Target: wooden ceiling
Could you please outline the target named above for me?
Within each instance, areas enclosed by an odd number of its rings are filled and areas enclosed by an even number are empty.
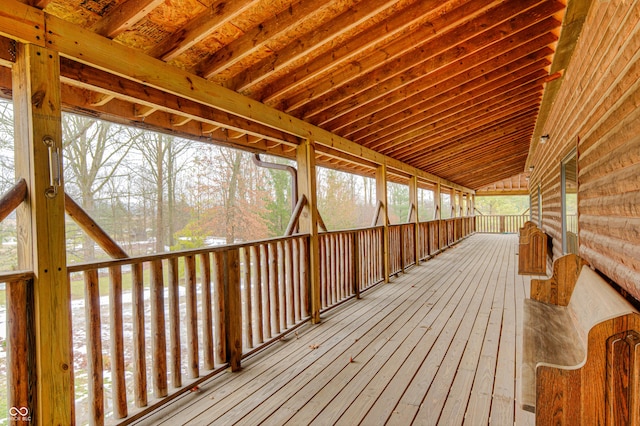
[[[473,190],[523,172],[541,103],[545,83],[558,76],[549,74],[564,12],[565,2],[553,0],[226,0],[22,0],[29,5],[147,55],[211,81],[368,148]],[[296,138],[253,121],[216,110],[169,97],[154,103],[149,99],[160,95],[129,82],[109,83],[103,73],[70,60],[62,60],[63,100],[68,108],[106,115],[199,136],[204,133],[261,151],[287,155]],[[324,148],[322,161],[359,171],[350,155]]]

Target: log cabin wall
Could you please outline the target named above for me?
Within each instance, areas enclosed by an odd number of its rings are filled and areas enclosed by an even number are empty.
[[[550,135],[550,140],[544,144],[538,144],[529,161],[534,167],[530,180],[531,212],[533,221],[538,224],[538,184],[542,189],[542,227],[553,240],[553,259],[562,255],[561,161],[577,147],[578,167],[578,218],[579,254],[595,267],[630,293],[635,299],[640,300],[640,146],[640,5],[634,1],[595,1],[591,7],[571,61],[564,74],[563,81],[547,120],[542,127],[542,134]]]

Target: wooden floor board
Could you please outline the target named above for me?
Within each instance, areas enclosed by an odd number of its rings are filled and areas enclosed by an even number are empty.
[[[443,424],[534,424],[534,415],[519,409],[519,365],[521,358],[522,299],[528,294],[530,278],[517,275],[517,236],[476,234],[386,284],[364,293],[362,299],[354,300],[323,314],[321,324],[304,326],[268,348],[244,360],[242,370],[236,373],[224,372],[200,386],[200,391],[186,395],[138,422],[143,425],[225,425],[230,424],[253,425],[299,425],[310,424],[322,425]]]

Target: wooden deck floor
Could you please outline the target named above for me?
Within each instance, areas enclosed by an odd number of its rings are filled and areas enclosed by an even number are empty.
[[[529,286],[529,277],[517,276],[517,236],[477,234],[385,285],[364,294],[361,300],[350,302],[325,315],[320,325],[304,327],[285,341],[243,361],[243,371],[236,373],[225,373],[202,386],[200,391],[182,397],[160,411],[142,420],[139,424],[168,425],[188,424],[301,425],[373,425],[484,424],[509,425],[533,424],[534,416],[519,409],[519,365],[521,354],[521,305]]]

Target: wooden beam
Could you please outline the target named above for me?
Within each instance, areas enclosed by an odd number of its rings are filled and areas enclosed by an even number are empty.
[[[339,72],[326,73],[320,78],[316,78],[313,83],[309,82],[280,103],[281,108],[297,116],[311,117],[320,110],[314,109],[315,102],[322,103],[321,110],[330,106],[328,98],[333,91],[346,84],[353,85],[362,85],[364,79],[374,76],[376,72],[380,73],[387,72],[390,67],[396,67],[392,73],[401,73],[409,67],[401,61],[410,61],[409,56],[413,57],[414,61],[424,56],[426,52],[438,52],[442,43],[443,37],[448,31],[481,14],[493,5],[495,1],[472,0],[463,7],[452,7],[445,13],[433,14],[428,22],[384,44],[384,49],[370,49],[357,59],[357,67],[343,65]],[[463,39],[478,31],[478,28],[467,28],[468,32]],[[411,53],[415,49],[423,49],[419,54]],[[383,79],[389,78],[388,73]]]
[[[496,88],[513,86],[514,82],[532,72],[529,68],[530,64],[537,63],[542,66],[547,65],[548,58],[553,52],[547,45],[556,39],[551,35],[545,34],[511,51],[507,54],[499,56],[481,64],[476,64],[466,71],[448,78],[436,73],[427,76],[401,89],[391,93],[387,98],[370,103],[367,107],[341,117],[328,123],[331,130],[357,141],[364,136],[358,132],[366,124],[374,132],[388,124],[384,120],[391,121],[386,117],[408,116],[439,107],[448,106],[451,102],[462,103],[468,100],[477,92],[489,91]],[[459,64],[457,63],[446,66],[447,74],[452,74]],[[411,107],[407,110],[405,100]],[[467,64],[460,66],[465,70]]]
[[[282,69],[300,59],[310,59],[315,49],[322,45],[332,44],[340,36],[367,22],[385,9],[395,4],[395,0],[368,0],[367,2],[352,4],[349,8],[317,28],[296,38],[284,48],[278,50],[276,55],[271,55],[232,78],[227,86],[239,91],[247,92],[253,86],[264,81],[275,71]]]
[[[479,143],[483,140],[488,140],[507,135],[513,132],[528,128],[535,118],[536,108],[532,107],[529,110],[521,112],[518,116],[504,118],[493,123],[487,124],[466,133],[463,137],[453,138],[427,138],[423,140],[413,140],[414,147],[414,151],[398,153],[397,155],[407,161],[412,161],[421,164],[430,161],[429,155],[435,152],[451,150],[452,146],[441,142],[449,141],[454,144],[453,147],[457,150],[464,150],[463,142],[472,141]]]
[[[408,218],[407,222],[414,224],[413,228],[414,248],[414,257],[416,265],[420,265],[420,239],[419,214],[420,206],[419,208],[418,185],[418,177],[412,176],[409,181],[409,202],[413,209],[413,215]]]
[[[387,185],[387,167],[384,165],[380,165],[376,171],[376,193],[378,202],[381,206],[380,213],[381,213],[383,230],[383,245],[382,249],[383,255],[383,264],[384,282],[388,284],[390,275],[390,254],[389,229],[388,208]]]
[[[0,2],[0,34],[21,42],[29,43],[43,47],[45,44],[45,13],[36,8],[14,0]]]
[[[109,255],[113,258],[117,259],[128,258],[127,254],[82,208],[66,193],[64,195],[65,205],[65,209],[70,218],[72,218],[78,225],[82,229]]]
[[[121,33],[132,27],[146,16],[157,7],[164,3],[166,0],[126,0],[109,11],[108,14],[94,24],[92,30],[98,34],[110,38],[114,38]]]
[[[511,96],[483,103],[471,104],[468,109],[458,108],[451,110],[455,115],[447,117],[446,113],[411,124],[399,122],[398,125],[401,129],[395,132],[378,135],[378,139],[372,139],[366,146],[384,153],[393,152],[394,157],[399,158],[402,153],[409,153],[409,147],[413,147],[412,142],[423,139],[432,138],[442,140],[463,135],[478,128],[509,118],[514,114],[519,114],[522,110],[533,106],[538,107],[542,97],[542,85],[534,85],[526,92],[517,91],[511,92]]]
[[[214,4],[204,13],[190,20],[186,25],[175,32],[163,42],[158,44],[148,52],[149,55],[166,61],[171,61],[210,35],[218,31],[226,24],[230,21],[248,11],[248,9],[254,5],[251,0],[232,0]]]
[[[26,198],[28,194],[27,184],[24,178],[20,178],[15,185],[0,198],[0,223],[17,208]]]
[[[32,45],[19,44],[17,50],[16,63],[13,69],[13,93],[15,124],[16,158],[16,174],[25,178],[29,187],[29,202],[22,204],[18,210],[19,269],[33,269],[34,277],[33,283],[35,308],[34,316],[37,377],[37,407],[29,407],[36,422],[67,425],[74,423],[74,401],[71,375],[72,371],[70,289],[67,272],[64,215],[64,199],[62,185],[57,191],[53,191],[49,168],[62,151],[62,138],[60,96],[59,60],[57,52]],[[50,146],[44,143],[50,141]]]
[[[138,51],[112,41],[87,30],[45,13],[47,30],[40,29],[38,34],[50,48],[58,51],[61,55],[126,78],[186,99],[212,107],[302,138],[315,141],[318,152],[324,146],[354,155],[377,164],[385,164],[389,167],[433,181],[443,179],[363,147],[337,135],[258,102],[183,70],[174,67],[154,58],[142,54]],[[0,17],[8,17],[0,19],[0,32],[14,38],[25,37],[33,33],[32,28],[22,25],[22,19],[17,20],[14,8],[22,8],[25,15],[33,14],[29,8],[13,0],[0,1]],[[452,182],[445,181],[448,186],[463,187]]]
[[[253,28],[240,37],[219,50],[197,67],[196,73],[210,79],[223,70],[237,64],[253,53],[260,50],[288,31],[302,25],[308,19],[318,19],[328,5],[314,0],[305,0],[292,4],[287,8],[261,24]]]
[[[582,30],[582,28],[592,4],[596,2],[592,0],[584,0],[580,1],[573,1],[567,2],[567,6],[562,23],[562,27],[550,71],[550,75],[565,69],[568,65]],[[529,150],[529,154],[525,167],[525,171],[530,165],[536,150],[537,150],[540,136],[544,133],[544,127],[548,118],[554,101],[558,93],[563,81],[563,77],[551,81],[547,84],[536,124],[536,127],[533,133]]]
[[[302,116],[314,124],[322,125],[331,120],[353,111],[356,106],[360,107],[412,83],[441,68],[470,56],[478,56],[481,63],[511,50],[517,40],[528,40],[541,35],[557,27],[560,23],[551,17],[532,26],[534,19],[525,14],[480,34],[458,45],[451,47],[448,39],[441,40],[441,52],[434,46],[435,55],[424,58],[424,54],[410,53],[382,67],[377,67],[369,73],[349,82],[349,90],[332,90],[323,96],[305,100],[305,107],[286,110],[297,116]],[[552,9],[544,9],[545,13],[552,13]],[[464,32],[457,35],[465,40]],[[562,6],[559,2],[555,2],[558,8]],[[526,28],[516,32],[522,25]],[[336,84],[334,89],[342,86]],[[431,46],[427,47],[431,53]]]
[[[298,140],[293,136],[234,115],[210,108],[198,103],[148,87],[144,85],[68,59],[62,59],[61,68],[62,81],[67,84],[99,92],[107,96],[111,96],[126,100],[135,104],[137,113],[141,117],[147,117],[156,111],[160,110],[179,115],[187,119],[198,120],[272,140],[297,145]]]
[[[318,232],[319,215],[317,209],[317,202],[315,152],[314,142],[308,140],[298,146],[297,151],[297,167],[298,190],[300,198],[306,198],[307,202],[303,210],[303,214],[299,223],[300,227],[300,232],[309,234],[309,277],[310,311],[312,323],[320,323],[320,310],[322,307],[320,289],[319,230]]]

